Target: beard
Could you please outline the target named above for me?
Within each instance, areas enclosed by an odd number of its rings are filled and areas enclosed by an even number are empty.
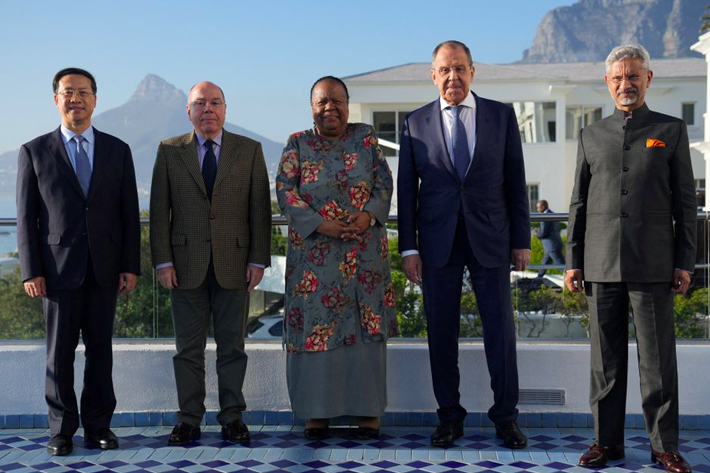
[[[619,104],[626,106],[631,105],[638,101],[638,90],[634,88],[629,88],[631,89],[627,89],[617,92],[617,96],[623,93],[629,94],[633,93],[635,95],[631,97],[619,98]]]

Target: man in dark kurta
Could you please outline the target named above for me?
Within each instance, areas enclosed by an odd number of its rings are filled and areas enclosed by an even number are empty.
[[[678,389],[673,316],[673,295],[687,291],[695,262],[696,216],[694,185],[686,126],[682,120],[648,110],[643,97],[653,78],[647,51],[639,44],[616,47],[607,58],[605,80],[617,107],[612,115],[580,131],[575,182],[569,213],[566,285],[572,291],[581,292],[583,280],[590,310],[591,368],[590,402],[595,421],[596,441],[580,459],[580,466],[601,467],[609,460],[624,458],[624,427],[627,386],[629,302],[636,330],[643,411],[652,450],[652,460],[674,473],[690,472],[690,467],[678,453]]]

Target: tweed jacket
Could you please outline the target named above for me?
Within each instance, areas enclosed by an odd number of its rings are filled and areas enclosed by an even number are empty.
[[[580,132],[575,182],[569,213],[567,269],[582,269],[585,280],[595,282],[671,282],[675,268],[693,271],[696,253],[696,206],[694,184],[686,124],[680,119],[651,111],[645,104],[633,112],[632,118],[625,119],[623,111],[616,109],[614,114],[585,128]]]
[[[178,289],[193,289],[200,286],[205,278],[211,258],[217,282],[225,289],[247,289],[246,270],[248,262],[268,266],[270,262],[271,213],[268,178],[261,143],[224,130],[217,173],[211,202],[208,198],[199,162],[195,131],[159,143],[152,181],[150,211],[151,230],[150,235],[153,266],[172,261],[176,269]]]

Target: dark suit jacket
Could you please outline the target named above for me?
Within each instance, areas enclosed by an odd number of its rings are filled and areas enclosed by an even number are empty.
[[[562,250],[563,246],[563,242],[560,233],[560,224],[556,221],[549,222],[544,221],[540,225],[540,231],[537,236],[540,239],[543,246],[544,252],[548,253],[553,251]],[[549,208],[542,213],[554,213]]]
[[[78,288],[84,280],[90,255],[95,278],[102,287],[118,286],[118,274],[124,272],[139,274],[140,240],[139,210],[134,169],[130,148],[123,141],[95,129],[94,163],[88,199],[84,195],[58,129],[21,146],[18,161],[17,192],[18,222],[18,244],[23,281],[36,277],[45,276],[48,290],[69,290]]]
[[[261,143],[224,130],[217,172],[211,203],[208,197],[199,162],[197,143],[193,132],[163,141],[159,144],[153,175],[150,210],[151,226],[151,251],[153,266],[172,261],[176,269],[179,289],[195,289],[203,283],[212,258],[216,278],[220,286],[226,289],[247,289],[246,272],[248,263],[270,265],[271,210],[268,178]]]
[[[594,282],[671,282],[675,268],[693,271],[696,253],[696,206],[694,184],[686,125],[681,119],[650,111],[645,104],[633,112],[633,118],[625,121],[623,111],[615,110],[614,114],[585,128],[580,132],[575,182],[569,213],[567,269],[583,269],[585,279]],[[656,139],[665,143],[665,147],[647,147],[647,141]]]
[[[416,110],[406,116],[402,132],[398,172],[399,251],[415,249],[419,251],[424,264],[440,267],[446,264],[451,253],[459,213],[463,214],[472,250],[479,263],[485,267],[497,267],[509,265],[511,249],[530,249],[529,210],[521,142],[516,117],[512,108],[499,102],[481,98],[474,94],[476,105],[476,144],[472,162],[463,182],[459,179],[451,161],[444,136],[439,99]]]

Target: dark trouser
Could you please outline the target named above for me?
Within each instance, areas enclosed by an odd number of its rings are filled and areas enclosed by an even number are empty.
[[[628,352],[628,309],[631,304],[636,333],[643,413],[652,448],[659,452],[678,451],[678,388],[674,328],[673,295],[670,291],[670,283],[586,283],[585,285],[590,311],[591,373],[590,392],[590,403],[594,417],[597,443],[604,446],[623,445],[627,384]]]
[[[217,359],[216,364],[220,410],[217,419],[223,426],[241,418],[241,412],[246,409],[242,388],[247,365],[247,355],[244,349],[244,342],[249,302],[248,292],[244,290],[229,290],[219,287],[211,264],[207,276],[201,286],[195,289],[172,289],[171,294],[171,305],[175,331],[177,352],[173,359],[181,421],[193,425],[199,425],[205,412],[204,400],[206,395],[205,380],[205,350],[210,318],[213,320]]]
[[[518,380],[515,330],[511,299],[509,267],[484,268],[476,260],[470,247],[464,222],[459,220],[451,256],[447,264],[439,269],[425,264],[422,271],[424,304],[427,317],[428,341],[434,393],[439,405],[438,413],[440,420],[462,421],[468,412],[460,405],[458,355],[458,342],[460,323],[460,305],[464,267],[468,267],[484,330],[484,345],[494,398],[494,403],[487,414],[494,423],[517,419]]]
[[[565,264],[565,259],[561,249],[559,250],[554,250],[549,252],[545,252],[542,259],[541,264],[549,264],[554,262],[554,264],[563,265]],[[546,273],[547,269],[540,269],[537,275],[538,277],[542,277]]]
[[[112,339],[117,297],[117,286],[103,287],[98,285],[89,262],[85,278],[79,289],[58,291],[48,288],[48,296],[42,300],[46,327],[47,359],[46,386],[46,399],[49,409],[49,425],[51,433],[73,435],[79,427],[79,418],[86,431],[94,432],[100,429],[109,427],[116,404],[112,378]],[[85,363],[83,385],[79,411],[74,390],[74,361],[80,333],[85,347]]]

